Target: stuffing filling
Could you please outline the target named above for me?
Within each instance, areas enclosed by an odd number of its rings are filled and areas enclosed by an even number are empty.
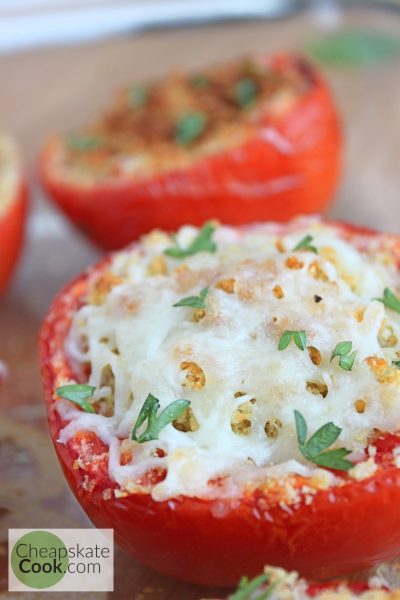
[[[207,70],[188,73],[175,72],[164,78],[141,85],[133,84],[121,91],[111,106],[96,121],[80,130],[59,138],[57,161],[59,169],[82,183],[133,174],[148,175],[154,172],[185,167],[193,160],[243,143],[249,136],[260,133],[260,124],[267,126],[269,117],[278,116],[288,110],[297,99],[308,93],[313,84],[312,72],[309,66],[297,58],[279,68],[253,56]]]

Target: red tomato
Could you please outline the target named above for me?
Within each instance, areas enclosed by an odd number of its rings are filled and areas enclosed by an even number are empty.
[[[8,197],[2,197],[0,193],[0,294],[4,291],[13,272],[22,244],[27,204],[27,192],[26,185],[16,173],[16,182],[3,191]],[[0,141],[0,153],[5,162],[4,173],[4,177],[7,176],[9,170],[20,169],[16,162],[15,150],[11,142],[2,138]]]
[[[82,432],[66,446],[57,442],[60,430],[66,423],[61,421],[55,409],[57,378],[69,379],[74,375],[65,353],[65,340],[69,330],[72,315],[81,305],[88,288],[88,273],[84,273],[62,291],[54,302],[42,328],[40,342],[42,369],[51,433],[58,457],[70,486],[79,501],[96,526],[114,529],[116,542],[143,563],[163,573],[184,580],[209,585],[234,586],[243,574],[252,577],[262,571],[263,565],[268,564],[299,571],[301,575],[315,579],[331,577],[367,568],[381,561],[392,559],[400,554],[400,470],[393,463],[392,449],[400,443],[400,436],[381,434],[375,442],[377,470],[371,477],[358,481],[343,474],[343,485],[316,492],[311,503],[302,500],[292,505],[282,504],[279,497],[266,489],[260,489],[244,494],[240,501],[199,499],[181,496],[172,500],[157,502],[146,492],[139,492],[119,497],[113,493],[116,486],[107,476],[107,446],[92,432]],[[348,239],[362,232],[366,243],[375,233],[336,223]],[[87,461],[84,469],[75,462],[83,445]],[[109,262],[107,257],[95,269],[101,272]],[[149,473],[149,479],[162,478],[163,473]]]
[[[318,72],[314,68],[293,56],[279,56],[264,60],[278,72],[294,66],[312,82],[310,88],[278,118],[266,113],[257,116],[257,133],[240,145],[192,161],[190,167],[170,171],[145,178],[116,176],[104,183],[82,185],[61,174],[58,166],[60,142],[58,138],[49,141],[43,151],[39,164],[42,182],[49,195],[71,220],[99,245],[106,249],[118,249],[154,227],[172,231],[186,223],[198,225],[211,218],[215,218],[227,224],[241,224],[267,219],[285,221],[298,214],[320,212],[332,197],[339,178],[341,153],[341,139],[337,113],[328,88]]]

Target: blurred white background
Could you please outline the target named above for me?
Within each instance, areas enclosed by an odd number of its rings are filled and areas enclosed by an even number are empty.
[[[278,16],[286,13],[295,3],[291,0],[66,0],[0,0],[0,52],[9,52],[43,45],[72,43],[95,39],[102,36],[113,35],[156,27],[196,22],[264,16]]]

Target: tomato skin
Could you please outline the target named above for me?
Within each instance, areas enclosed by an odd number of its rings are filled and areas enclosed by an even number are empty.
[[[18,258],[22,245],[27,206],[27,188],[25,183],[21,182],[15,196],[14,200],[9,204],[4,213],[0,213],[0,295],[4,292],[11,276]]]
[[[318,73],[310,66],[303,65],[313,82],[311,89],[281,117],[264,116],[260,118],[258,134],[241,145],[195,161],[190,168],[165,173],[141,180],[117,178],[113,181],[85,187],[57,176],[53,168],[56,150],[51,139],[43,150],[39,163],[41,178],[47,193],[72,221],[98,245],[108,250],[120,248],[154,227],[171,231],[186,223],[199,225],[208,219],[215,218],[225,223],[234,225],[264,220],[285,221],[296,215],[320,212],[332,198],[340,173],[341,151],[341,137],[338,117],[328,88]],[[292,56],[278,56],[264,59],[279,70],[300,59]]]
[[[252,577],[261,572],[265,564],[298,571],[302,576],[317,580],[366,569],[379,562],[395,558],[400,552],[400,470],[393,465],[392,450],[400,440],[400,435],[383,435],[375,441],[377,470],[373,476],[360,481],[347,478],[343,486],[317,491],[309,504],[302,500],[297,504],[283,506],[270,498],[267,491],[258,490],[233,500],[206,500],[184,497],[161,502],[154,501],[148,493],[133,493],[124,497],[115,497],[107,477],[92,489],[87,489],[84,470],[74,468],[74,456],[68,447],[57,442],[60,429],[64,426],[54,408],[54,394],[58,377],[72,377],[72,371],[65,356],[64,343],[73,313],[80,305],[86,290],[88,273],[84,273],[57,296],[44,323],[40,338],[42,372],[48,409],[50,430],[57,454],[70,487],[95,526],[114,528],[116,542],[141,562],[164,574],[195,583],[214,586],[235,586],[242,575]],[[364,232],[360,229],[335,223],[349,237]],[[95,270],[102,269],[109,259],[105,258]]]

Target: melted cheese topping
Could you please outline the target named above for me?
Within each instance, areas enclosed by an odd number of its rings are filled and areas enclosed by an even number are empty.
[[[0,215],[6,211],[15,198],[16,193],[19,183],[20,174],[19,171],[19,161],[16,148],[13,142],[8,138],[6,136],[0,135]]]
[[[67,343],[67,353],[76,366],[90,364],[89,384],[97,387],[93,400],[100,414],[85,414],[66,401],[58,401],[59,412],[70,421],[59,437],[64,444],[79,430],[94,430],[110,448],[109,470],[111,478],[127,492],[137,489],[137,480],[151,468],[166,469],[166,478],[151,487],[152,496],[158,500],[184,495],[204,497],[239,494],[245,485],[296,473],[323,487],[336,482],[334,475],[307,462],[298,449],[293,409],[303,413],[310,435],[330,420],[343,429],[335,446],[352,449],[351,461],[363,459],[371,430],[394,431],[400,428],[400,370],[390,363],[400,355],[400,315],[377,300],[386,286],[398,293],[400,281],[393,256],[400,241],[394,236],[369,238],[354,235],[347,242],[341,230],[312,219],[302,219],[287,225],[264,224],[242,229],[219,226],[213,235],[218,247],[215,253],[201,252],[181,260],[165,256],[164,251],[174,243],[170,236],[156,231],[143,238],[140,244],[114,255],[107,271],[94,273],[87,303],[75,314]],[[158,440],[141,444],[127,441],[148,393],[158,397],[162,409],[178,398],[188,399],[192,405],[180,424],[164,426]],[[351,372],[341,369],[337,358],[329,360],[337,343],[350,340],[357,355]],[[292,341],[284,351],[278,351],[279,340],[284,330],[305,330],[308,349],[301,352]],[[184,297],[197,295],[205,286],[209,287],[205,310],[172,306]],[[196,227],[182,227],[175,237],[181,247],[187,247],[198,233]],[[292,250],[306,234],[312,235],[318,253]],[[356,479],[374,472],[372,467],[355,471]],[[129,459],[121,462],[121,444],[124,451],[129,448]]]

